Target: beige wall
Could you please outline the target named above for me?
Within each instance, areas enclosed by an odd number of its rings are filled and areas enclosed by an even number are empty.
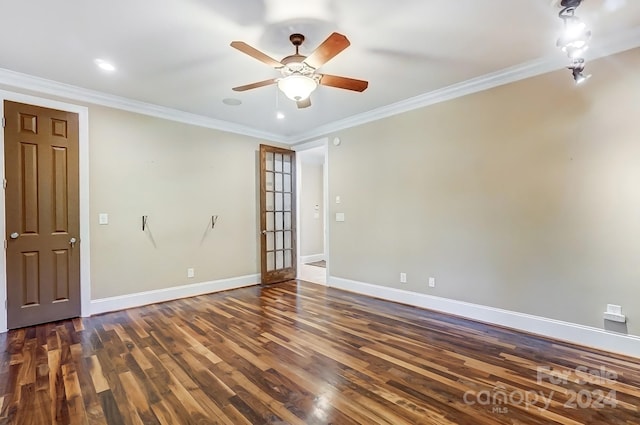
[[[329,205],[331,219],[338,210],[347,214],[345,223],[331,222],[331,275],[339,277],[388,286],[599,327],[603,326],[602,313],[607,303],[621,304],[628,317],[628,332],[640,336],[640,310],[638,257],[640,240],[640,122],[638,118],[640,49],[588,64],[594,76],[584,87],[574,87],[566,69],[336,133],[344,142],[339,146],[330,145],[330,200],[340,195],[343,203]],[[93,299],[257,273],[256,156],[259,140],[102,107],[90,106],[91,275]],[[97,225],[100,212],[110,213],[110,225]],[[149,215],[149,232],[141,232],[141,215]],[[220,215],[215,231],[208,228],[211,214]],[[437,288],[427,289],[427,276],[437,277]],[[400,271],[408,273],[408,284],[397,282]],[[194,267],[196,278],[186,279],[186,267]]]
[[[597,327],[604,327],[602,315],[607,303],[620,304],[628,317],[628,332],[640,336],[640,105],[639,88],[640,49],[587,64],[594,77],[584,86],[575,87],[566,69],[335,133],[343,140],[341,146],[330,146],[329,200],[339,194],[343,203],[330,205],[330,218],[338,211],[347,214],[345,223],[330,222],[331,276],[455,299]],[[408,273],[408,284],[399,284],[399,272]],[[427,277],[436,276],[436,288],[427,288]]]
[[[92,298],[96,299],[188,284],[259,273],[257,253],[256,161],[259,142],[255,139],[103,107],[91,106],[89,112],[90,166],[91,266]],[[110,221],[107,226],[98,224],[98,213],[108,213]],[[148,215],[148,231],[141,231],[141,215]],[[219,215],[215,230],[210,227],[211,215]],[[195,278],[187,279],[188,267],[195,268]]]
[[[90,234],[91,298],[96,299],[228,278],[259,274],[257,173],[259,140],[249,137],[190,125],[0,85],[0,89],[88,107],[89,115]],[[98,225],[98,213],[109,213],[109,225]],[[141,231],[141,215],[149,215],[147,232]],[[211,215],[219,215],[215,230],[210,229]],[[195,268],[195,278],[187,278],[187,268]]]
[[[323,187],[324,183],[323,170],[323,164],[314,162],[303,162],[301,164],[301,187],[299,191],[300,201],[300,255],[305,256],[324,254],[324,210]],[[314,209],[317,204],[318,210]]]

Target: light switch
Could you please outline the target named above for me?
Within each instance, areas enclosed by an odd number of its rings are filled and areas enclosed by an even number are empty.
[[[344,222],[345,220],[345,214],[343,213],[336,213],[336,222]]]
[[[106,213],[100,213],[99,216],[99,224],[102,225],[107,225],[108,223],[108,214]]]
[[[336,196],[335,200],[336,204],[340,204],[341,203],[341,199],[340,196]]]

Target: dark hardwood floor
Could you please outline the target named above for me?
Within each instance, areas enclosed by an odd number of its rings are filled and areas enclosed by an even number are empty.
[[[440,314],[305,283],[289,282],[264,288],[252,287],[160,304],[92,317],[32,327],[0,334],[0,424],[390,424],[640,424],[640,360],[574,346]]]

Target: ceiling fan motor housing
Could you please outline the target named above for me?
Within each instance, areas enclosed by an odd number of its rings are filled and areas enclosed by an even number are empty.
[[[292,75],[297,74],[309,77],[313,76],[315,69],[306,64],[304,61],[307,57],[299,53],[299,47],[301,46],[305,39],[304,35],[298,33],[290,34],[290,40],[296,49],[296,53],[284,58],[280,61],[285,66],[280,69],[283,78]]]
[[[279,70],[284,78],[290,75],[297,74],[309,77],[313,76],[315,72],[315,69],[307,65],[304,61],[306,57],[302,55],[291,55],[283,58],[281,62],[284,66]]]

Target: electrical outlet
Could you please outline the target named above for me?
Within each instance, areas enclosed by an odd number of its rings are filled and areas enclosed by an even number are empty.
[[[189,278],[193,278],[195,274],[194,272],[194,268],[188,268],[187,271],[187,277]]]
[[[434,288],[436,286],[435,279],[434,277],[429,277],[428,282],[429,287]]]
[[[402,272],[401,274],[400,272],[400,283],[407,283],[407,277],[406,273]]]
[[[607,311],[604,312],[604,319],[607,320],[622,323],[626,323],[626,316],[622,312],[622,307],[618,305],[611,304],[607,304]]]

